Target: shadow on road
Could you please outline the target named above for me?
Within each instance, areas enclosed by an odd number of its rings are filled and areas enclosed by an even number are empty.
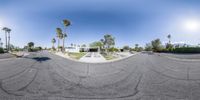
[[[35,60],[39,62],[42,62],[52,59],[48,57],[35,57],[31,59]]]

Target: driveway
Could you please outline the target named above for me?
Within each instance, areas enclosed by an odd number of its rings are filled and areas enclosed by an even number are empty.
[[[0,63],[0,96],[1,100],[43,100],[103,100],[170,100],[198,100],[200,97],[200,72],[200,62],[187,62],[177,61],[164,57],[151,54],[139,54],[116,62],[96,64],[75,62],[46,52],[41,52],[39,53],[32,53],[25,58],[16,59],[12,60],[7,60]]]
[[[106,62],[106,60],[100,53],[96,52],[89,52],[81,58],[80,59],[79,61],[84,62],[93,63]]]

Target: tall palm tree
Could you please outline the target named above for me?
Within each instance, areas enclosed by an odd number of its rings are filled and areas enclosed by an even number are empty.
[[[56,43],[56,39],[54,37],[51,42],[52,42],[52,48],[54,49],[55,48],[54,44]]]
[[[135,51],[138,51],[139,45],[140,44],[135,44]]]
[[[5,45],[6,51],[8,49],[7,46],[8,46],[7,43],[7,32],[8,28],[7,27],[3,27],[3,29],[1,30],[5,31]]]
[[[60,43],[60,38],[61,40],[63,36],[62,32],[62,29],[60,28],[56,28],[56,32],[58,40],[58,49],[59,51]]]
[[[171,37],[170,33],[167,37],[169,40],[169,44],[171,44]]]
[[[138,48],[139,44],[135,44],[135,47]]]
[[[10,47],[10,35],[11,29],[8,28],[7,30],[8,36],[8,50],[9,52],[11,48]]]
[[[67,36],[66,32],[65,34],[64,32],[62,39],[63,37],[63,52],[65,49],[64,50],[65,47],[65,39]]]
[[[63,20],[64,28],[63,41],[63,51],[64,49],[64,45],[65,39],[67,36],[67,32],[66,31],[67,27],[71,25],[71,22],[69,20],[65,19]]]

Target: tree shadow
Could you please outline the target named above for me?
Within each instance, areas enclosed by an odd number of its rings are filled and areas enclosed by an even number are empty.
[[[32,58],[32,59],[39,62],[42,62],[52,59],[48,57],[36,57]]]

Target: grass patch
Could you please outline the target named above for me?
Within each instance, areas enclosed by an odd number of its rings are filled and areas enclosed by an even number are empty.
[[[103,57],[107,60],[112,60],[118,58],[112,55],[104,55],[103,53]]]
[[[80,59],[82,57],[86,54],[85,52],[82,52],[78,53],[68,53],[69,57],[76,59]]]

